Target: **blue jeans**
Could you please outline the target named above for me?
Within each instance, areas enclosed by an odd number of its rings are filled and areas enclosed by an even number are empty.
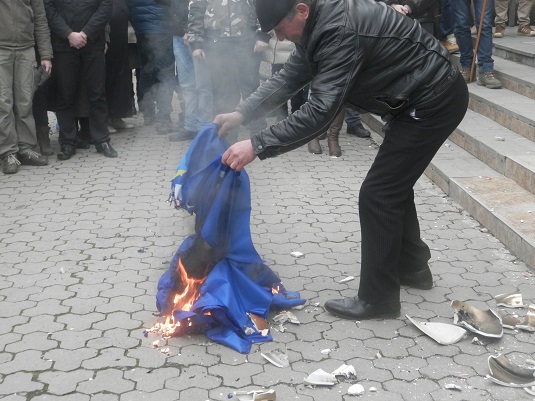
[[[346,108],[345,121],[348,127],[351,126],[361,125],[361,120],[360,113],[356,110],[348,108]]]
[[[470,31],[472,19],[470,9],[470,0],[457,0],[453,8],[456,37],[460,52],[460,63],[463,68],[470,68],[474,52],[472,35]],[[486,6],[479,44],[477,52],[477,62],[479,73],[490,72],[494,71],[494,62],[492,58],[493,39],[492,32],[492,28],[494,9],[494,0],[488,0]],[[475,18],[476,28],[478,27],[481,15],[483,0],[473,0],[475,13]]]
[[[439,26],[439,31],[437,37],[438,40],[443,41],[447,40],[447,36],[453,33],[455,28],[454,24],[454,20],[453,13],[451,5],[450,0],[441,0],[441,14]]]
[[[197,87],[194,63],[190,46],[186,44],[181,36],[173,36],[173,44],[178,80],[184,101],[184,129],[188,131],[197,132],[201,129],[202,125],[212,121],[212,117],[211,107],[206,108],[206,102],[212,103],[211,89],[211,85],[203,91],[199,92]],[[205,92],[208,92],[209,100],[204,100],[206,96]]]

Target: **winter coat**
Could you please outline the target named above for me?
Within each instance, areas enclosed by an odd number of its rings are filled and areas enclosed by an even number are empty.
[[[290,55],[295,48],[295,44],[287,40],[281,41],[277,40],[277,39],[274,35],[269,41],[269,47],[262,52],[262,60],[267,62],[271,64],[284,64],[287,60]]]
[[[48,60],[52,59],[53,54],[50,39],[50,33],[44,7],[42,0],[5,0],[0,2],[0,47],[6,48],[25,49],[32,48],[37,46],[41,59]]]
[[[44,0],[46,13],[51,32],[52,44],[54,52],[66,52],[77,51],[77,49],[71,47],[68,40],[68,36],[73,32],[84,32],[87,36],[89,45],[104,48],[105,40],[105,29],[111,17],[113,4],[112,0],[87,0],[81,1],[59,0]]]
[[[130,13],[130,21],[136,34],[148,34],[169,33],[171,28],[170,25],[170,17],[169,13],[170,7],[170,0],[164,0],[160,1],[154,0],[126,0]]]
[[[420,24],[404,16],[387,5],[369,0],[315,0],[312,4],[301,40],[281,71],[261,85],[257,91],[238,105],[236,110],[244,116],[244,124],[264,116],[285,102],[310,82],[310,94],[308,102],[285,120],[262,131],[251,138],[254,149],[260,159],[276,156],[303,145],[327,130],[337,115],[349,104],[363,111],[379,115],[388,122],[413,105],[432,100],[449,88],[457,78],[459,73],[450,60],[448,51],[431,35],[423,30]]]
[[[192,0],[190,4],[188,30],[189,42],[193,50],[204,47],[203,44],[205,40],[213,40],[219,38],[251,37],[256,34],[258,39],[268,42],[270,37],[269,35],[259,31],[259,26],[256,14],[254,1],[250,0]]]

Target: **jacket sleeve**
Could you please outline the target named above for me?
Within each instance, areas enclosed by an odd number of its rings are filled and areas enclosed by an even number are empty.
[[[205,28],[204,23],[204,19],[207,7],[207,0],[191,0],[189,7],[188,28],[189,42],[192,50],[203,48],[204,42]]]
[[[360,56],[357,51],[357,42],[354,32],[346,34],[344,27],[334,27],[318,33],[319,37],[314,41],[316,48],[307,50],[306,59],[303,50],[294,51],[279,74],[265,82],[256,92],[238,106],[237,110],[245,116],[245,122],[267,114],[272,108],[290,97],[308,81],[310,82],[309,100],[297,111],[284,120],[262,131],[251,138],[255,152],[260,159],[276,156],[301,146],[325,132],[339,113],[343,109],[351,87],[355,82],[358,69],[361,64]]]
[[[90,18],[82,30],[87,36],[89,40],[93,42],[104,32],[105,28],[109,21],[111,17],[113,4],[113,0],[100,0],[100,3],[97,9]]]
[[[43,2],[42,0],[31,0],[31,6],[33,10],[34,14],[34,34],[36,43],[40,58],[43,60],[50,60],[53,58],[53,54],[51,42],[50,37],[50,32],[46,15]]]
[[[72,31],[65,20],[58,12],[56,4],[56,0],[44,0],[44,4],[49,27],[52,32],[56,35],[64,39],[66,39]]]

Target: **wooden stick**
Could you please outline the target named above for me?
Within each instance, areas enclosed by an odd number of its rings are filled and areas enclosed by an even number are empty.
[[[484,0],[483,3],[480,18],[479,24],[477,32],[476,41],[475,46],[473,51],[473,55],[470,73],[469,80],[469,82],[472,82],[474,74],[476,57],[478,48],[484,19],[486,9],[487,1],[488,0]]]

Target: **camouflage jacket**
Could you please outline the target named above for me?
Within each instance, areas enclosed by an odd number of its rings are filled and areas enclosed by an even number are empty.
[[[259,26],[255,10],[255,0],[191,0],[190,4],[188,29],[189,43],[193,49],[203,48],[203,42],[208,39],[230,37],[251,37],[259,30]],[[258,38],[267,42],[269,41],[269,35],[258,32]]]

